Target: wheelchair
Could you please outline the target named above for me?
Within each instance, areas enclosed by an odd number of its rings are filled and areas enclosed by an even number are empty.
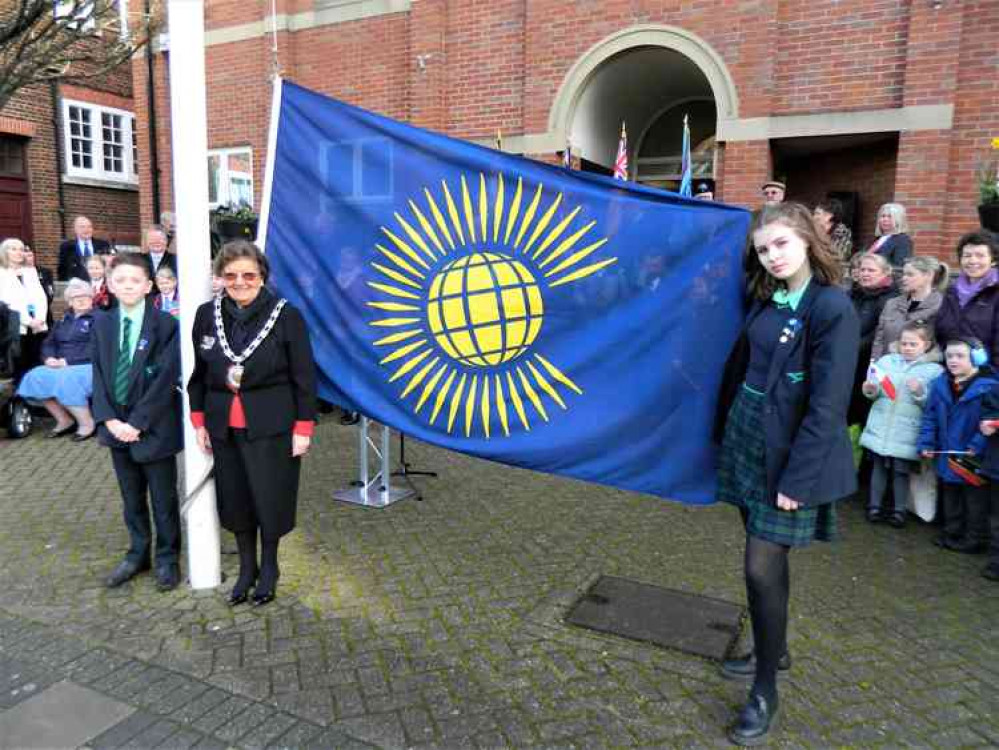
[[[9,438],[20,439],[29,436],[35,418],[28,403],[16,395],[15,377],[18,358],[20,354],[20,321],[18,313],[12,310],[4,303],[0,301],[0,424],[6,431]]]

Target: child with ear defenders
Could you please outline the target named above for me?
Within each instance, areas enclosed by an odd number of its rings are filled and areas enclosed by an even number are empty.
[[[941,481],[944,518],[943,533],[933,541],[936,545],[952,551],[973,554],[985,552],[988,545],[989,488],[985,480],[963,464],[970,458],[980,459],[986,449],[986,438],[980,431],[984,397],[999,384],[987,367],[988,356],[979,340],[970,337],[948,341],[945,352],[947,372],[933,381],[923,418],[918,445],[920,455],[925,458],[935,458],[937,474]]]

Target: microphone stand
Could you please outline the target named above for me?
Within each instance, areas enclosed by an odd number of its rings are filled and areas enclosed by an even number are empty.
[[[405,434],[400,431],[399,436],[400,448],[399,461],[402,468],[392,473],[396,476],[410,477],[415,476],[423,476],[437,478],[438,476],[437,472],[432,471],[414,470],[410,468],[411,464],[405,460]]]

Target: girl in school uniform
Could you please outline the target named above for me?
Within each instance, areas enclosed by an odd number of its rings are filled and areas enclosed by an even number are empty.
[[[753,680],[749,695],[728,735],[739,745],[759,744],[767,738],[778,710],[777,671],[791,668],[786,641],[788,613],[790,551],[816,540],[829,541],[835,537],[835,502],[856,492],[856,478],[846,420],[859,344],[859,322],[850,300],[840,287],[841,267],[824,234],[817,228],[810,212],[798,203],[766,204],[753,218],[746,261],[748,291],[752,301],[744,327],[726,366],[720,397],[715,436],[721,444],[718,498],[738,507],[746,533],[745,578],[755,646],[754,653],[724,662],[722,672],[726,678]]]

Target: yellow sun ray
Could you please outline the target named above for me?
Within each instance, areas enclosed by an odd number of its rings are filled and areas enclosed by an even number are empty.
[[[428,363],[413,375],[406,387],[400,395],[400,399],[404,399],[419,385],[430,370],[440,361],[440,357],[436,357]]]
[[[396,248],[402,252],[414,262],[421,266],[425,269],[429,270],[429,266],[423,258],[407,243],[396,235],[390,230],[385,227],[381,227],[382,232],[391,239]]]
[[[563,410],[567,408],[565,403],[557,391],[539,371],[534,367],[533,363],[529,362],[524,363],[530,371],[539,387],[547,393]]]
[[[485,242],[487,238],[488,204],[488,196],[485,177],[484,173],[480,173],[479,190],[479,205],[480,225],[482,241]]]
[[[483,376],[483,385],[480,402],[481,416],[485,436],[488,440],[491,436],[491,412],[489,396],[490,392],[489,380],[487,375]]]
[[[390,285],[368,281],[367,285],[388,295],[407,299],[422,300],[421,296]]]
[[[370,325],[378,327],[398,327],[406,325],[418,324],[422,322],[420,318],[415,318],[407,317],[405,318],[387,318],[370,322]]]
[[[457,375],[457,371],[452,369],[447,379],[438,392],[430,419],[430,425],[434,424],[444,404],[453,382]],[[447,430],[450,432],[450,425]]]
[[[608,242],[608,238],[603,238],[564,259],[553,268],[545,273],[546,278],[553,276],[570,267],[580,262]],[[550,260],[550,255],[546,262]],[[541,263],[541,268],[545,265]]]
[[[537,223],[528,241],[522,251],[525,255],[529,252],[532,245],[547,227],[562,201],[562,194],[560,193],[554,200],[549,208]]]
[[[383,365],[404,357],[426,345],[427,339],[420,339],[420,340],[400,347],[395,350],[382,359],[378,364]]]
[[[467,374],[463,373],[452,397],[449,414],[447,430],[449,434],[452,430],[461,402],[462,396],[467,378]]]
[[[523,188],[523,178],[519,177],[517,187],[513,198],[508,216],[504,239],[504,244],[509,244],[511,233],[518,217],[521,203]]]
[[[470,194],[465,176],[461,175],[462,201],[462,205],[468,230],[469,240],[473,244],[477,242],[475,227],[474,217]]]
[[[424,387],[414,409],[414,413],[419,413],[425,403],[433,393],[438,383],[450,366],[446,363],[440,366]]]
[[[530,425],[527,418],[523,403],[510,371],[506,371],[508,390],[516,412],[526,431],[530,431]]]
[[[532,259],[537,260],[561,235],[570,222],[577,216],[582,207],[576,207],[570,214],[563,218],[561,222],[552,230],[548,234],[532,255]]]
[[[458,236],[461,245],[465,245],[466,243],[458,211],[454,201],[451,195],[446,181],[442,179],[442,184],[444,191],[448,213],[454,228]]]
[[[412,370],[424,360],[432,353],[432,349],[427,349],[413,357],[405,363],[390,377],[388,382],[392,383],[405,375]]]
[[[611,258],[585,267],[577,270],[557,280],[550,283],[549,287],[555,287],[584,278],[616,262],[618,258]]]
[[[505,436],[509,437],[510,434],[506,404],[502,387],[502,383],[499,375],[495,375],[495,381],[496,403],[498,417]]]
[[[392,344],[404,341],[422,333],[422,329],[415,329],[411,330],[394,333],[373,342],[374,346],[380,346]]]
[[[429,237],[442,256],[447,253],[436,232],[428,220],[413,200],[409,200],[408,202],[412,211],[416,217],[425,234]]]
[[[379,244],[375,244],[377,249],[400,268],[421,279],[426,279],[425,275],[398,255]]]
[[[396,212],[394,216],[410,239],[415,244],[430,258],[431,262],[436,262],[438,259],[434,252],[429,247],[421,235],[400,214]]]
[[[504,181],[502,173],[499,173],[497,183],[497,190],[494,202],[493,217],[493,242],[498,243],[500,228],[503,218],[505,198],[504,193]]]
[[[432,213],[434,219],[445,238],[450,248],[454,250],[456,246],[449,230],[445,219],[437,204],[428,188],[424,188],[424,192]]]
[[[542,195],[543,185],[538,184],[535,194],[522,219],[518,233],[514,243],[514,248],[519,249],[521,240],[529,227],[533,220]]]
[[[399,272],[377,263],[372,262],[372,266],[387,277],[397,282],[422,290],[422,285],[410,279]]]
[[[367,302],[366,305],[373,308],[389,312],[419,312],[422,308],[415,305],[393,302]]]
[[[470,383],[465,406],[465,436],[470,438],[471,429],[474,419],[474,412],[475,400],[477,389],[478,375],[474,374]]]
[[[578,241],[595,226],[596,222],[592,221],[565,239],[540,262],[538,267],[543,268],[553,262],[575,246]]]
[[[547,423],[548,416],[540,399],[520,367],[519,366],[516,370],[522,386],[525,392],[539,414]]]
[[[535,357],[555,380],[561,383],[575,392],[580,396],[584,392],[566,375],[542,355],[535,353]]]

